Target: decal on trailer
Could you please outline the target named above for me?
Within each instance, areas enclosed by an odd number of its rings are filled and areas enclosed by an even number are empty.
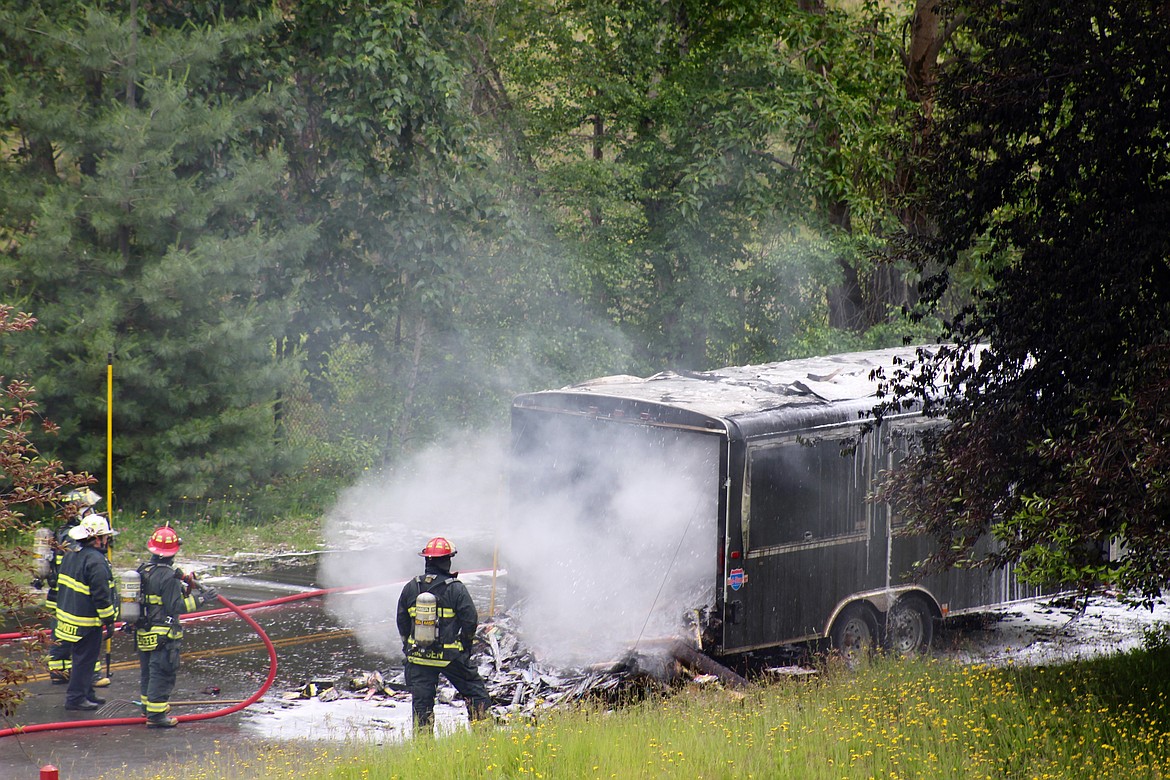
[[[728,583],[733,591],[737,591],[747,583],[747,577],[742,568],[731,569],[728,578]]]

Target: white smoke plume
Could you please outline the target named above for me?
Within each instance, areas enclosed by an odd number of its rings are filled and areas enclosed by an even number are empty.
[[[322,559],[319,574],[326,588],[352,588],[356,586],[386,584],[382,589],[367,593],[340,593],[329,596],[327,608],[354,629],[365,651],[391,657],[400,656],[400,641],[395,624],[396,606],[401,584],[424,571],[424,560],[418,555],[428,539],[442,535],[454,543],[458,551],[453,561],[453,570],[490,570],[505,487],[503,436],[466,434],[432,446],[391,474],[373,475],[342,493],[326,519],[324,534],[328,549],[335,551]],[[487,616],[481,604],[481,622]]]
[[[325,538],[332,549],[347,551],[331,555],[322,565],[324,584],[330,587],[403,580],[422,572],[421,547],[430,536],[445,535],[459,547],[453,569],[491,569],[494,556],[506,573],[493,593],[499,605],[516,600],[522,638],[543,662],[566,667],[616,660],[633,648],[652,653],[656,639],[681,635],[688,610],[709,605],[713,598],[717,549],[716,512],[719,456],[715,437],[695,437],[668,449],[614,448],[610,442],[588,441],[562,431],[567,440],[543,442],[540,451],[518,459],[502,434],[463,435],[432,447],[391,476],[373,478],[345,492],[329,516]],[[396,657],[400,642],[393,624],[398,587],[368,597],[338,596],[329,600],[330,609],[355,628],[366,650]],[[491,575],[477,577],[481,621],[487,619],[483,596]]]

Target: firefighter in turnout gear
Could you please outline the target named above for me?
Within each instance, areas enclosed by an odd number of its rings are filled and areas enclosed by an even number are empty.
[[[62,499],[63,503],[77,507],[76,513],[57,528],[53,535],[49,572],[43,583],[47,585],[46,608],[51,616],[51,629],[55,629],[56,621],[57,584],[58,576],[66,552],[78,549],[78,543],[68,536],[68,532],[79,525],[82,519],[96,513],[94,506],[101,501],[101,496],[89,488],[70,490]],[[54,638],[48,653],[47,662],[51,683],[56,684],[67,684],[72,666],[70,647]],[[101,674],[100,656],[95,662],[93,687],[104,687],[110,685],[110,679]],[[42,582],[36,580],[33,585],[39,588]]]
[[[456,553],[455,547],[444,537],[434,537],[419,554],[425,558],[425,573],[409,581],[402,590],[397,608],[397,626],[403,641],[406,684],[411,694],[415,728],[429,731],[433,722],[434,703],[440,674],[444,675],[467,702],[469,720],[475,721],[486,717],[491,703],[485,685],[471,659],[471,649],[478,623],[478,612],[466,587],[451,570],[451,559]]]
[[[165,524],[155,530],[148,541],[147,548],[152,554],[151,559],[138,567],[142,588],[143,614],[135,628],[136,645],[139,652],[141,705],[147,717],[147,727],[168,728],[178,725],[178,719],[169,715],[170,701],[179,668],[182,631],[180,627],[180,615],[195,611],[199,605],[215,599],[218,593],[210,586],[198,584],[191,575],[185,575],[173,565],[175,555],[179,552],[181,541],[174,529]],[[198,589],[198,597],[191,592],[193,587]]]
[[[65,708],[69,710],[95,710],[105,701],[94,693],[94,670],[99,657],[103,635],[112,637],[117,611],[118,597],[111,568],[105,553],[110,541],[118,532],[112,530],[105,517],[92,513],[68,531],[68,537],[80,544],[77,550],[65,553],[57,579],[56,624],[53,637],[68,648],[72,668],[66,694]]]

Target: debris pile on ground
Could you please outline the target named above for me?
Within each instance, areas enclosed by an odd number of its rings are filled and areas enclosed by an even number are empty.
[[[409,701],[411,696],[407,693],[402,673],[388,680],[378,671],[347,670],[340,678],[316,678],[306,683],[297,689],[285,692],[281,697],[284,701],[311,699],[327,702],[343,698],[352,699],[386,701]]]
[[[498,718],[532,715],[536,710],[581,700],[591,696],[605,697],[619,695],[640,677],[625,663],[608,664],[598,668],[578,669],[555,669],[542,664],[522,645],[510,615],[504,614],[487,624],[481,625],[477,635],[477,651],[473,657],[486,684],[493,703],[492,712]]]
[[[532,717],[538,710],[592,698],[613,701],[635,696],[650,688],[658,688],[679,678],[679,667],[672,658],[633,656],[610,663],[584,668],[554,668],[541,663],[522,643],[511,615],[504,614],[479,627],[472,659],[484,680],[493,703],[492,714],[501,720]],[[384,675],[378,671],[349,670],[337,679],[314,679],[295,690],[286,692],[282,698],[288,701],[313,698],[326,702],[344,698],[386,702],[410,700],[403,673]],[[457,692],[442,677],[437,696],[439,703],[450,703],[458,698]],[[706,684],[721,682],[716,675],[700,673],[683,677],[693,683]]]

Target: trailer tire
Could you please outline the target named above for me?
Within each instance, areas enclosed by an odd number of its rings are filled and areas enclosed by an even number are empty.
[[[890,653],[901,656],[910,656],[925,653],[929,648],[933,639],[934,621],[932,611],[924,598],[915,594],[909,594],[898,600],[887,612],[885,630],[885,647]]]
[[[830,639],[832,647],[842,658],[850,668],[854,668],[866,662],[874,650],[878,634],[876,617],[870,609],[859,603],[854,603],[845,607],[834,622],[830,632]]]

